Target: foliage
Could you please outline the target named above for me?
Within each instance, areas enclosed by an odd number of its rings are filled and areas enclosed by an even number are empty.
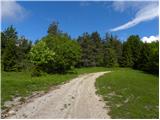
[[[138,67],[138,69],[148,72],[156,74],[160,73],[159,72],[159,43],[158,41],[156,42],[148,43],[144,43],[142,47],[141,54],[141,55],[138,62],[139,62]]]
[[[92,48],[91,44],[90,35],[88,33],[84,33],[82,37],[80,35],[78,39],[79,40],[77,40],[81,47],[82,51],[82,55],[81,60],[79,64],[79,66],[86,66],[84,67],[92,66],[93,57],[92,59],[93,56],[92,53],[93,55],[92,51],[91,46]]]
[[[115,50],[111,48],[107,48],[105,54],[106,52],[105,59],[104,57],[105,61],[104,64],[108,67],[117,67],[118,65],[117,58]]]
[[[45,37],[41,40],[44,40],[46,43],[49,49],[53,51],[54,53],[55,51],[55,57],[54,61],[50,62],[50,64],[48,64],[46,69],[47,69],[48,72],[65,72],[65,71],[70,69],[76,65],[76,64],[79,60],[81,56],[81,51],[80,46],[76,43],[78,42],[70,40],[67,36],[62,35],[58,35],[52,36],[53,35],[49,35]]]
[[[159,46],[158,42],[147,43],[143,43],[140,39],[138,35],[133,35],[129,36],[125,42],[121,43],[117,36],[114,36],[108,32],[103,40],[97,31],[90,34],[85,32],[82,36],[79,36],[77,40],[72,40],[68,34],[63,32],[59,30],[58,26],[58,22],[53,22],[48,29],[48,35],[44,37],[40,40],[36,40],[35,44],[32,47],[32,43],[24,37],[18,37],[16,30],[11,26],[7,28],[4,32],[1,32],[1,50],[2,70],[9,71],[21,71],[28,68],[28,66],[32,66],[31,64],[38,66],[45,71],[51,73],[55,72],[59,72],[63,73],[72,68],[77,67],[93,67],[97,66],[116,67],[116,66],[129,67],[136,69],[142,70],[154,74],[158,74],[159,70]]]
[[[142,42],[139,37],[140,36],[134,35],[132,35],[128,38],[127,43],[128,44],[130,45],[132,59],[133,61],[133,68],[137,68],[138,62],[139,57],[140,59],[140,52],[141,54],[140,50],[141,51]]]
[[[123,44],[118,40],[117,36],[114,36],[108,33],[107,32],[106,36],[104,40],[102,40],[97,32],[93,32],[91,35],[87,33],[85,33],[77,39],[77,40],[80,45],[82,49],[82,56],[80,62],[77,66],[87,66],[85,67],[94,66],[98,66],[117,67],[115,66],[129,67],[146,71],[150,73],[158,74],[158,67],[159,66],[158,61],[158,43],[148,43],[147,46],[149,47],[145,47],[146,45],[140,39],[138,35],[133,35],[129,36],[127,40]]]
[[[150,54],[150,59],[148,68],[151,68],[147,71],[150,72],[151,72],[155,74],[159,74],[159,42],[158,41],[156,42],[152,42],[150,45],[151,49]]]
[[[32,46],[32,42],[27,40],[26,38],[22,36],[22,37],[19,38],[16,42],[16,67],[17,71],[21,71],[22,69],[26,69],[30,66],[28,66],[30,63],[28,59],[28,54]]]
[[[43,73],[41,69],[37,66],[34,66],[32,69],[31,77],[32,76],[33,77],[37,77],[42,76],[42,72]]]
[[[157,74],[158,74],[159,70],[159,42],[146,43],[142,43],[142,42],[139,37],[140,36],[135,35],[131,35],[127,40],[127,41],[123,43],[123,47],[122,60],[121,66],[126,67],[133,67],[131,68],[142,70],[150,73]]]
[[[26,38],[22,37],[18,38],[18,36],[15,28],[12,27],[14,26],[12,26],[8,27],[4,32],[1,32],[1,51],[2,49],[1,53],[2,59],[1,58],[2,62],[2,70],[9,71],[19,71],[26,68],[28,63],[27,59],[27,55],[30,50],[32,43],[27,40]]]
[[[6,71],[13,71],[17,69],[15,68],[16,62],[16,54],[15,43],[14,39],[9,39],[7,46],[6,45],[5,51],[2,58],[3,58],[2,62],[4,63],[2,63],[4,68],[2,68]]]
[[[125,41],[123,44],[122,60],[121,66],[126,67],[132,67],[133,65],[133,61],[131,51],[130,44],[127,44]]]
[[[50,23],[50,25],[47,32],[48,32],[49,35],[57,35],[59,32],[58,26],[58,22],[53,21],[51,25]]]
[[[76,42],[71,40],[67,37],[62,35],[49,35],[41,39],[31,50],[30,53],[30,58],[32,62],[33,63],[38,66],[39,66],[45,71],[50,73],[51,72],[64,72],[72,67],[74,67],[77,62],[79,61],[80,57],[81,50],[79,46]]]
[[[16,29],[11,26],[9,27],[2,33],[1,32],[2,38],[2,42],[1,46],[2,50],[2,63],[3,67],[2,69],[6,71],[11,71],[15,70],[16,60],[16,40],[18,39]]]
[[[101,66],[103,63],[103,45],[102,45],[100,36],[98,32],[93,32],[91,35],[91,40],[93,48],[92,46],[93,51],[92,49],[93,53],[93,61],[92,65],[95,66]]]
[[[142,43],[142,42],[139,37],[140,36],[135,35],[131,35],[124,44],[123,49],[123,56],[122,54],[123,58],[123,66],[128,67],[130,67],[137,68],[139,57],[140,59],[140,54]]]
[[[47,46],[46,42],[42,40],[40,41],[35,45],[31,48],[30,55],[29,54],[31,62],[36,65],[39,66],[47,64],[49,64],[49,62],[54,61],[55,53],[56,52],[51,51]]]
[[[114,37],[108,33],[106,35],[105,41],[103,42],[104,46],[104,65],[110,67],[119,66],[120,62],[121,64],[122,50],[122,45],[120,41],[118,40],[116,36]]]

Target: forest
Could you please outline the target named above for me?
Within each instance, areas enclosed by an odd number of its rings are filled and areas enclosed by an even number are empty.
[[[116,67],[128,67],[144,71],[148,73],[155,74],[159,74],[159,42],[145,43],[143,43],[138,35],[130,35],[126,41],[120,39],[116,36],[114,36],[110,33],[106,33],[105,37],[101,38],[99,33],[96,31],[90,34],[86,32],[81,35],[76,39],[72,39],[68,34],[60,30],[58,22],[54,22],[50,24],[47,31],[47,35],[38,40],[34,44],[24,36],[20,36],[14,27],[10,26],[5,30],[1,32],[1,67],[2,71],[32,71],[31,76],[40,76],[44,73],[65,73],[69,70],[76,68],[87,67],[105,67],[109,68]]]

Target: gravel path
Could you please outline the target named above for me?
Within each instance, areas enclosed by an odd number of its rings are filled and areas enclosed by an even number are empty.
[[[15,115],[8,117],[9,118],[100,118],[109,118],[111,117],[107,115],[108,110],[109,109],[105,108],[105,104],[99,96],[94,93],[96,92],[95,85],[95,79],[102,75],[109,72],[110,71],[107,72],[100,72],[81,75],[78,77],[63,85],[61,85],[59,89],[53,90],[46,94],[40,97],[36,98],[33,99],[32,102],[25,104],[17,111]]]

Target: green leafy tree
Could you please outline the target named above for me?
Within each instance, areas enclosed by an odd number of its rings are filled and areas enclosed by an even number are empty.
[[[77,42],[69,39],[68,37],[63,35],[59,35],[51,36],[50,35],[45,37],[41,40],[44,40],[49,48],[50,49],[54,52],[55,52],[55,58],[53,62],[47,67],[49,68],[48,71],[66,72],[65,71],[69,69],[70,69],[76,65],[79,61],[81,57],[81,49]]]
[[[81,56],[81,51],[80,47],[76,42],[71,40],[67,38],[69,37],[58,35],[49,35],[41,39],[31,50],[30,55],[31,56],[30,58],[32,62],[33,63],[38,66],[42,68],[41,69],[49,73],[59,72],[61,73],[65,72],[65,71],[70,69],[76,65],[76,64],[79,60]]]
[[[46,43],[47,42],[40,40],[42,41],[40,41],[35,45],[31,48],[30,55],[30,59],[32,63],[38,66],[45,66],[43,65],[49,64],[49,62],[54,60],[55,54],[52,50],[49,49]]]

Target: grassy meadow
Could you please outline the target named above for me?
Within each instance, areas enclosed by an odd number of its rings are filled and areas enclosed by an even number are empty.
[[[97,79],[96,84],[97,89],[97,93],[103,96],[104,100],[105,102],[106,100],[106,105],[109,106],[110,110],[109,115],[113,118],[158,118],[159,114],[159,80],[158,76],[150,75],[152,74],[147,74],[141,71],[131,69],[127,68],[123,68],[121,69],[115,70],[112,72],[104,75]]]

